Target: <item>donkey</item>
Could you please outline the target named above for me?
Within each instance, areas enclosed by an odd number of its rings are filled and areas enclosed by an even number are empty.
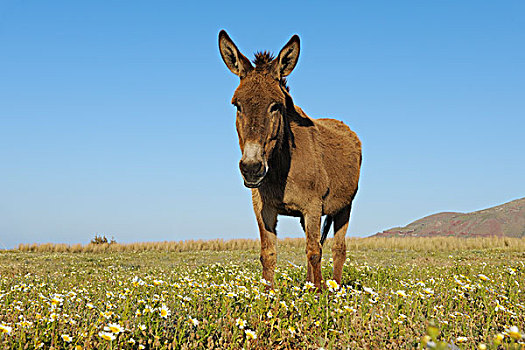
[[[240,84],[233,95],[232,103],[236,108],[236,125],[242,157],[239,164],[245,187],[251,188],[253,207],[259,228],[261,243],[260,259],[263,267],[262,276],[273,289],[276,260],[276,228],[278,215],[299,217],[302,227],[306,234],[307,280],[315,285],[319,291],[322,287],[321,262],[323,244],[332,224],[334,228],[333,257],[333,278],[341,285],[342,270],[346,257],[345,234],[348,226],[352,203],[357,191],[362,157],[360,140],[354,132],[342,122],[334,119],[312,119],[294,104],[285,79],[297,65],[300,49],[299,36],[294,35],[275,58],[268,52],[256,52],[253,64],[242,53],[223,29],[219,34],[219,50],[222,58],[229,70],[240,78]],[[321,218],[326,216],[321,233]]]

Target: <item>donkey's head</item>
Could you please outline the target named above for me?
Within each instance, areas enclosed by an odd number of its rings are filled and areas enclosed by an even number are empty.
[[[275,59],[267,52],[257,53],[254,61],[255,67],[251,63],[239,50],[224,30],[219,33],[219,49],[223,60],[232,73],[240,77],[240,83],[233,96],[232,103],[237,109],[237,115],[236,124],[242,156],[239,165],[245,186],[252,188],[259,187],[269,169],[268,160],[275,148],[283,138],[285,125],[284,116],[288,94],[284,78],[291,73],[297,63],[300,49],[299,37],[295,34],[283,48]]]

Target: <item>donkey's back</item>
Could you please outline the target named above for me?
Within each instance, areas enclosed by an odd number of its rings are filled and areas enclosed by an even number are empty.
[[[357,135],[344,123],[338,120],[327,118],[313,119],[308,117],[299,107],[295,106],[295,108],[304,118],[308,118],[313,123],[310,127],[310,136],[305,142],[313,142],[316,147],[315,154],[319,155],[318,159],[321,162],[322,172],[326,173],[327,191],[324,195],[323,204],[323,215],[334,215],[346,206],[350,205],[357,192],[358,186],[362,155],[361,150],[361,143]],[[312,157],[304,161],[313,162]]]

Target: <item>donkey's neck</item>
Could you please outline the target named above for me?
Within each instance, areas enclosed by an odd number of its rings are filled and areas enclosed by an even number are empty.
[[[292,100],[287,98],[283,119],[281,125],[282,129],[282,137],[280,138],[269,159],[269,163],[268,184],[284,189],[290,168],[292,156],[292,149],[296,147],[293,133],[290,124],[294,122],[298,115]]]
[[[269,158],[269,171],[265,182],[270,186],[275,189],[279,188],[280,192],[284,193],[284,188],[286,185],[291,164],[293,150],[296,146],[294,134],[291,125],[295,124],[307,127],[314,125],[311,119],[307,117],[305,113],[300,108],[295,106],[292,98],[288,90],[281,86],[286,99],[285,104],[285,109],[281,126],[283,129],[281,137]],[[274,193],[274,195],[279,195],[279,193]]]

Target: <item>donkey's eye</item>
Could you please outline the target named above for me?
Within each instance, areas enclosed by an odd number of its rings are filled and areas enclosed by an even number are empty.
[[[274,103],[270,108],[270,112],[272,113],[277,111],[281,111],[282,109],[282,105],[278,103]]]

